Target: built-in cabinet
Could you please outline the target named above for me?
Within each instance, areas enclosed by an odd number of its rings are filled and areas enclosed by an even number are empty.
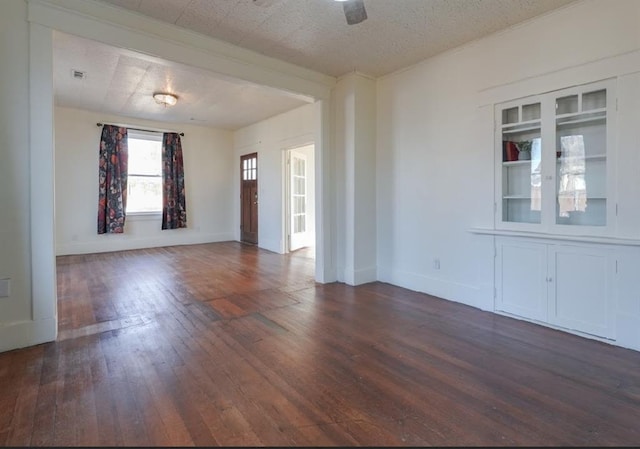
[[[613,228],[616,210],[615,195],[615,153],[614,130],[616,98],[614,81],[604,81],[547,93],[496,105],[496,217],[496,228],[565,234],[607,235]]]
[[[615,292],[616,260],[614,248],[605,242],[615,237],[616,219],[615,165],[616,155],[615,135],[616,105],[615,80],[606,80],[510,101],[495,105],[495,140],[496,144],[495,209],[495,310],[556,327],[608,339],[615,339]],[[599,238],[604,244],[594,243]]]
[[[607,245],[590,244],[528,239],[516,237],[496,237],[496,310],[554,326],[609,339],[615,338],[615,292],[613,287],[616,269],[615,251]]]

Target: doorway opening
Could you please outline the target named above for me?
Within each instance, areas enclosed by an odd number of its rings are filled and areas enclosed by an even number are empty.
[[[258,244],[258,167],[257,163],[258,157],[257,153],[253,153],[241,156],[240,160],[241,200],[241,218],[240,222],[241,234],[241,241],[247,243],[254,244]]]
[[[309,256],[313,256],[315,251],[315,172],[314,153],[315,149],[313,144],[307,145],[286,150],[285,159],[286,166],[285,172],[285,220],[286,252],[300,251],[305,253]]]
[[[214,66],[216,61],[227,61],[221,56],[198,57],[203,51],[184,43],[192,51],[176,53],[172,50],[177,42],[168,38],[146,39],[148,36],[124,24],[120,18],[115,22],[96,16],[80,14],[71,10],[62,14],[45,14],[56,9],[47,4],[29,3],[29,21],[37,25],[30,28],[29,38],[30,48],[29,80],[31,92],[38,92],[39,104],[51,107],[30,107],[30,138],[29,151],[31,159],[40,162],[30,166],[31,189],[29,194],[32,226],[29,232],[32,241],[40,243],[31,246],[31,260],[39,262],[32,266],[31,285],[35,286],[32,292],[32,317],[38,317],[36,326],[39,342],[54,340],[57,327],[56,268],[55,259],[50,255],[56,252],[55,213],[55,199],[52,194],[55,183],[54,166],[54,83],[53,68],[54,52],[52,42],[54,32],[71,29],[76,30],[78,36],[116,47],[128,41],[127,49],[145,54],[152,58],[170,58],[178,54],[177,63],[183,63],[217,73]],[[315,119],[314,132],[318,149],[317,177],[319,186],[318,195],[320,202],[316,212],[318,218],[317,237],[316,279],[321,283],[334,281],[336,277],[331,233],[323,231],[329,228],[330,213],[323,212],[329,208],[328,194],[322,194],[331,187],[325,184],[322,178],[328,178],[332,169],[328,162],[328,151],[330,139],[330,88],[322,82],[303,77],[299,89],[294,91],[315,101],[314,115]],[[289,84],[283,82],[297,75],[286,70],[280,76],[277,71],[268,78],[276,81],[263,84],[277,89]],[[262,73],[262,70],[248,71],[243,67],[261,64],[247,61],[242,67],[242,73]],[[224,72],[225,76],[233,76],[238,70],[232,67]],[[250,75],[249,80],[261,85],[259,76]],[[46,322],[53,323],[49,330],[45,329]],[[46,18],[44,23],[33,18]],[[27,337],[26,342],[36,341]]]

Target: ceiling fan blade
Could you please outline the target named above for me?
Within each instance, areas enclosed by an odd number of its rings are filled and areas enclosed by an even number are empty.
[[[349,25],[357,24],[367,19],[367,14],[365,9],[363,0],[347,0],[343,2],[343,7],[346,19]]]

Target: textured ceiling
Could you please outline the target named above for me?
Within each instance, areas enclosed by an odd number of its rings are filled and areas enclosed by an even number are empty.
[[[277,90],[232,79],[223,79],[209,72],[65,34],[56,32],[54,36],[54,93],[56,106],[77,108],[110,114],[167,122],[192,124],[234,130],[306,104],[304,100]],[[176,93],[180,99],[175,106],[166,108],[156,103],[151,95],[158,91]],[[86,78],[81,81],[72,77],[72,70],[86,71]]]
[[[333,76],[338,76],[355,71],[377,77],[411,65],[442,52],[570,3],[576,0],[364,0],[368,19],[358,25],[347,25],[341,4],[332,0],[97,0],[116,8],[122,8],[216,38],[262,54]],[[57,32],[54,37],[54,84],[56,105],[166,122],[187,123],[234,130],[306,104],[306,99],[273,89],[219,76],[210,72]],[[177,106],[165,108],[153,102],[152,93],[169,90],[180,97]],[[71,76],[71,70],[87,71],[87,78],[79,81]]]
[[[326,74],[336,76],[355,71],[377,77],[408,66],[447,50],[503,29],[572,2],[573,0],[364,0],[368,19],[358,25],[347,25],[341,3],[330,0],[100,0],[170,23],[282,60]]]

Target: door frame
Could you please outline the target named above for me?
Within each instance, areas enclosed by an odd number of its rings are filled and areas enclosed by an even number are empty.
[[[53,37],[54,30],[73,34],[120,48],[125,41],[131,50],[224,75],[252,81],[259,84],[304,95],[314,100],[316,184],[316,281],[323,283],[337,281],[333,228],[334,186],[330,181],[333,173],[332,158],[331,92],[333,84],[318,77],[312,79],[296,69],[278,70],[266,70],[263,62],[231,61],[223,51],[217,49],[208,51],[205,58],[201,57],[210,41],[191,34],[175,35],[175,31],[152,23],[145,33],[129,24],[130,14],[126,13],[116,17],[108,16],[103,5],[92,4],[82,5],[85,11],[28,1],[29,43],[29,90],[32,100],[29,106],[30,160],[39,162],[30,164],[29,173],[32,187],[29,193],[31,226],[28,233],[32,243],[30,249],[31,268],[30,283],[33,288],[29,302],[32,309],[29,334],[38,336],[19,339],[22,344],[54,340],[57,333],[57,298],[56,291],[54,170]],[[4,329],[14,330],[10,325]],[[149,38],[150,33],[158,37]]]

